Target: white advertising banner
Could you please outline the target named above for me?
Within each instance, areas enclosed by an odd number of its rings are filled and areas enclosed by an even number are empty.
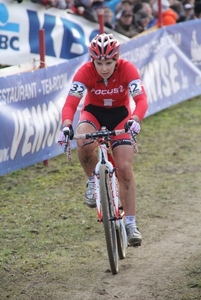
[[[100,28],[98,23],[93,23],[82,17],[75,14],[69,13],[65,10],[53,8],[46,8],[42,5],[29,2],[23,2],[19,4],[15,1],[10,1],[0,0],[0,64],[5,65],[16,65],[31,62],[35,60],[39,62],[40,58],[39,51],[39,30],[43,28],[45,32],[46,64],[51,65],[61,62],[83,55],[87,53],[87,47],[92,38],[98,33]],[[119,40],[122,43],[129,40],[128,38],[110,30]],[[105,28],[106,32],[110,29]]]

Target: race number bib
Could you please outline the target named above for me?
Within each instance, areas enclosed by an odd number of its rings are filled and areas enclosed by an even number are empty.
[[[134,97],[140,94],[142,94],[143,90],[142,89],[142,84],[140,79],[136,79],[138,80],[134,80],[129,83],[129,87],[131,96]]]
[[[79,82],[72,82],[71,89],[70,87],[69,94],[77,97],[82,98],[84,92],[86,88],[85,85]]]

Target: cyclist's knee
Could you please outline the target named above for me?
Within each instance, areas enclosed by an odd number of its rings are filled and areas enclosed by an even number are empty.
[[[79,123],[76,129],[76,134],[84,134],[92,132],[96,131],[95,130],[92,124],[86,122],[83,122]],[[87,152],[91,151],[92,148],[91,145],[87,145],[83,147],[83,145],[87,143],[89,141],[81,139],[80,139],[78,140],[77,141],[77,146],[78,150],[82,150],[83,153],[87,153]]]
[[[133,152],[129,149],[128,148],[126,149],[123,147],[124,148],[120,149],[122,147],[119,147],[114,154],[114,158],[116,167],[120,170],[120,172],[124,174],[124,173],[128,173],[132,172],[133,154]]]
[[[79,123],[78,124],[76,130],[76,134],[81,134],[94,132],[96,129],[95,125],[92,122],[82,121]]]
[[[118,177],[122,179],[122,180],[127,182],[133,179],[133,173],[132,164],[131,166],[130,162],[124,162],[124,163],[116,165],[118,174]]]

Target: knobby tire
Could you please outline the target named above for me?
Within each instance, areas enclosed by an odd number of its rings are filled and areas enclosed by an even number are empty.
[[[117,242],[119,258],[122,259],[124,259],[126,256],[126,250],[128,245],[127,244],[127,239],[125,229],[125,225],[120,223],[120,227],[116,228]],[[123,220],[120,221],[124,222]]]
[[[114,208],[111,195],[112,192],[110,187],[109,176],[105,165],[101,165],[100,168],[100,196],[102,211],[103,224],[105,235],[106,243],[108,254],[111,270],[114,275],[118,273],[118,249],[117,242],[116,229],[116,225],[114,219],[112,222],[111,218],[115,216]]]

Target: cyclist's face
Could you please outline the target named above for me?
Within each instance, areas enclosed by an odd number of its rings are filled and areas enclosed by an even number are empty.
[[[102,61],[98,60],[94,60],[94,64],[96,69],[98,73],[101,77],[106,79],[110,77],[113,74],[117,61],[112,59],[107,59],[109,60]]]

